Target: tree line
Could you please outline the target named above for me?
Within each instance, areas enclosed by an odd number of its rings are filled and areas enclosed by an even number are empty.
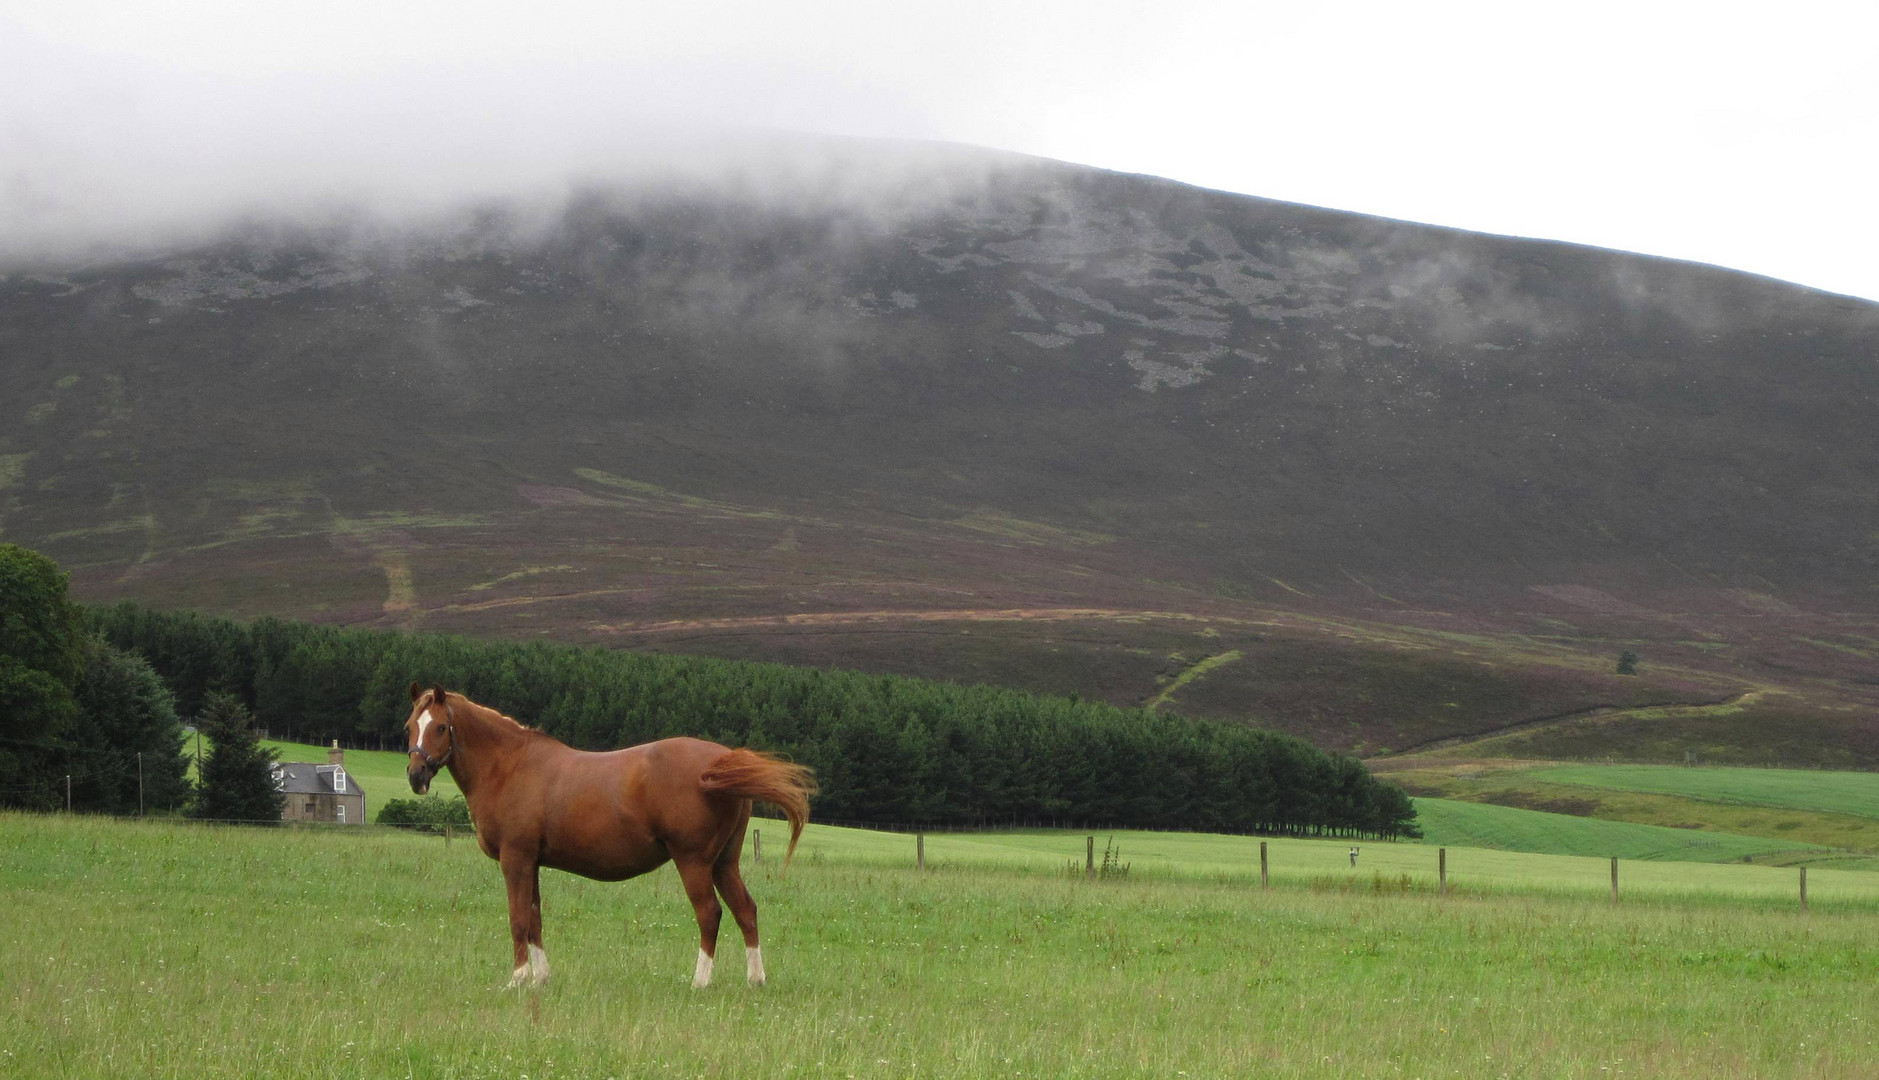
[[[300,741],[401,748],[409,681],[440,682],[583,749],[606,749],[682,734],[778,751],[815,768],[822,785],[816,816],[824,821],[966,827],[1025,822],[1317,835],[1416,836],[1413,806],[1399,787],[1374,779],[1360,762],[1276,733],[1069,698],[900,677],[568,646],[349,629],[264,618],[249,622],[121,604],[87,610],[68,599],[65,576],[50,559],[13,544],[0,547],[0,805],[51,809],[66,804],[66,777],[73,809],[118,813],[181,809],[211,817],[277,817],[279,800],[263,783],[269,755],[256,744],[254,726]],[[212,738],[199,791],[186,782],[185,716]]]
[[[1025,822],[1266,833],[1395,837],[1420,835],[1411,802],[1398,786],[1375,779],[1361,763],[1282,734],[1157,712],[999,688],[761,663],[633,653],[602,648],[352,629],[263,618],[248,622],[122,603],[90,611],[90,624],[108,645],[143,658],[164,678],[184,714],[195,714],[214,693],[232,695],[274,736],[315,743],[337,738],[355,746],[402,746],[409,682],[440,683],[582,749],[610,749],[680,734],[777,751],[816,769],[822,789],[815,811],[821,821],[965,827]]]
[[[16,545],[0,544],[0,806],[122,814],[185,811],[195,816],[223,820],[273,820],[280,816],[280,798],[269,777],[274,753],[260,746],[252,715],[237,696],[211,689],[195,696],[188,710],[212,747],[200,764],[201,783],[187,781],[186,729],[175,694],[162,676],[136,650],[108,641],[85,609],[69,599],[67,577],[50,558]]]

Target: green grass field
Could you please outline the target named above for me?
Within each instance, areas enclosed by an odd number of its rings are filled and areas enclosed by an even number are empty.
[[[1682,829],[1551,813],[1498,805],[1419,797],[1413,800],[1426,843],[1493,848],[1523,852],[1697,862],[1736,862],[1748,857],[1782,854],[1826,854],[1829,849],[1817,845],[1704,830]]]
[[[1565,765],[1534,769],[1530,774],[1534,779],[1592,787],[1685,796],[1710,801],[1842,813],[1879,819],[1879,773],[1715,767],[1697,768],[1643,765]]]
[[[1380,762],[1380,771],[1418,795],[1470,808],[1427,806],[1423,826],[1456,841],[1525,850],[1591,854],[1598,850],[1571,846],[1581,840],[1611,845],[1599,823],[1670,827],[1689,845],[1709,848],[1724,859],[1738,852],[1758,861],[1879,868],[1879,773],[1635,765],[1554,765],[1499,759],[1438,757]],[[1445,832],[1445,822],[1458,815],[1474,815],[1490,822],[1486,831]],[[1535,820],[1536,828],[1519,827],[1521,807],[1579,819],[1577,826],[1555,817]],[[1676,857],[1704,858],[1693,851]]]
[[[1879,1070],[1879,908],[1829,882],[1879,876],[1823,874],[1813,912],[1751,886],[1767,868],[1706,865],[1679,882],[1676,863],[1635,864],[1666,871],[1657,899],[1618,905],[1552,894],[1577,860],[1451,850],[1456,879],[1493,872],[1527,892],[1373,892],[1372,869],[1429,860],[1423,845],[1367,845],[1354,875],[1339,843],[1270,840],[1275,886],[1263,892],[1242,875],[1257,862],[1257,841],[1120,834],[1129,878],[1089,883],[1054,868],[1082,850],[1080,836],[928,837],[929,872],[911,869],[912,839],[811,826],[789,876],[775,877],[775,858],[749,875],[762,912],[770,987],[747,989],[728,924],[716,986],[690,990],[695,927],[671,869],[618,885],[544,874],[545,939],[555,978],[540,994],[501,991],[511,963],[498,870],[471,845],[375,828],[253,830],[0,814],[0,890],[10,914],[0,929],[0,1073],[10,1076],[109,1077],[1006,1077],[1869,1077]],[[1146,870],[1159,857],[1184,864],[1206,852],[1228,880],[1179,880]],[[1676,888],[1728,888],[1729,904],[1668,903]]]
[[[1599,899],[1609,898],[1609,857],[1621,858],[1621,896],[1644,903],[1798,903],[1798,875],[1794,868],[1712,860],[1713,852],[1697,848],[1699,862],[1675,861],[1649,833],[1683,831],[1638,829],[1637,854],[1601,847],[1569,833],[1563,841],[1601,854],[1565,856],[1446,844],[1449,887],[1457,893]],[[1434,892],[1439,884],[1435,843],[1361,843],[1358,866],[1350,867],[1348,841],[1266,838],[1269,880],[1276,886],[1319,890]],[[1097,856],[1113,844],[1133,881],[1257,886],[1261,838],[1120,830],[1094,834]],[[925,835],[925,856],[929,869],[955,871],[1017,870],[1074,876],[1085,865],[1085,833],[1059,830],[1030,830],[1011,832]],[[796,863],[808,866],[861,866],[885,869],[913,868],[917,843],[912,835],[815,826],[804,833]],[[1879,874],[1809,867],[1809,902],[1879,910]],[[756,821],[771,867],[788,832],[782,821]],[[1598,827],[1612,824],[1561,817],[1562,823]],[[1468,811],[1505,809],[1452,804]]]

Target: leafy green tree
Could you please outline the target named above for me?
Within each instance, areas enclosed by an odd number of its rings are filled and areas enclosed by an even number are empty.
[[[1624,650],[1619,656],[1616,667],[1616,673],[1620,675],[1637,675],[1638,654],[1631,650]]]
[[[78,717],[66,740],[67,774],[73,777],[73,808],[118,814],[179,808],[187,797],[186,762],[182,752],[184,734],[170,690],[147,662],[96,637],[87,642],[85,670],[77,696]]]
[[[197,724],[212,743],[203,763],[191,816],[212,820],[262,822],[279,821],[282,810],[282,796],[274,787],[271,772],[277,752],[263,747],[252,716],[238,698],[221,692],[209,692]]]
[[[85,666],[83,611],[67,597],[67,576],[48,557],[14,544],[0,544],[0,804],[47,808],[63,804],[61,739],[79,715],[75,693]]]

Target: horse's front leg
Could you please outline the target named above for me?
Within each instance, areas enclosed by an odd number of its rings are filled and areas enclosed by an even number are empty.
[[[515,967],[508,985],[513,989],[527,981],[539,987],[549,978],[549,966],[542,944],[542,928],[539,886],[539,867],[533,859],[521,857],[509,858],[505,855],[501,862],[507,888]]]

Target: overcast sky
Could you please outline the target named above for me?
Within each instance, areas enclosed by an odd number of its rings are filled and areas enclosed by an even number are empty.
[[[1310,204],[1494,232],[1550,238],[1709,262],[1879,300],[1879,5],[1843,3],[1419,3],[1201,2],[687,3],[290,0],[0,0],[0,248],[43,246],[309,198],[420,190],[447,199],[542,183],[619,160],[648,128],[685,132],[735,126],[984,145]]]

